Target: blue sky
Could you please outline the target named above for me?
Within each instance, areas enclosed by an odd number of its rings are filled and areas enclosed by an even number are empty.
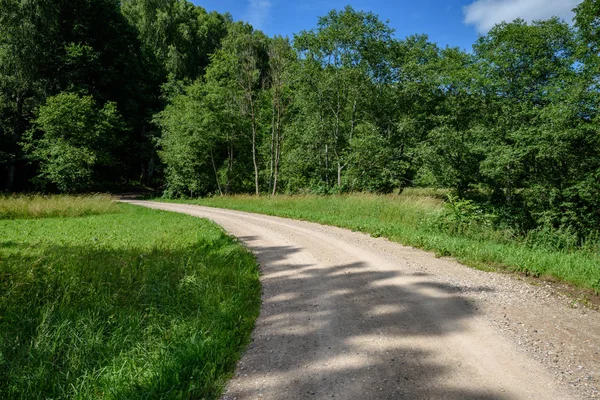
[[[325,15],[330,9],[341,9],[348,4],[358,10],[373,11],[383,20],[389,20],[389,25],[396,30],[396,36],[401,38],[414,33],[427,33],[431,40],[443,46],[447,45],[460,47],[469,51],[480,33],[484,33],[495,24],[504,20],[509,21],[519,17],[529,21],[536,19],[544,19],[556,15],[570,22],[573,15],[571,11],[582,0],[351,0],[192,0],[192,2],[209,10],[231,13],[235,19],[248,21],[269,35],[278,34],[291,37],[295,33],[315,27],[319,16]]]

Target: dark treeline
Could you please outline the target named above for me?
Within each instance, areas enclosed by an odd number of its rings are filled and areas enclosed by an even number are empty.
[[[348,8],[321,17],[316,27],[288,38],[267,36],[247,24],[179,0],[0,0],[0,189],[11,192],[37,190],[71,192],[123,187],[134,183],[162,187],[167,196],[197,196],[238,193],[337,193],[355,191],[390,193],[414,186],[451,188],[459,197],[473,199],[503,222],[524,231],[538,227],[573,229],[582,237],[598,230],[600,219],[600,0],[584,0],[577,8],[574,26],[557,19],[529,23],[519,20],[498,25],[474,44],[472,54],[452,47],[441,48],[421,34],[398,40],[389,26],[373,14]]]

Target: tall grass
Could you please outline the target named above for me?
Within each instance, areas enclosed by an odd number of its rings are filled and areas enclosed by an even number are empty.
[[[22,195],[0,196],[0,219],[38,218],[59,217],[79,217],[89,215],[97,215],[118,212],[118,208],[116,204],[109,195],[96,194],[94,195],[71,196],[63,195]]]
[[[248,196],[216,197],[197,200],[180,200],[183,202],[280,216],[338,226],[368,233],[375,237],[383,236],[397,242],[435,252],[438,256],[451,256],[468,265],[483,269],[504,269],[523,272],[530,275],[551,277],[582,287],[600,291],[600,256],[596,242],[590,243],[583,249],[569,246],[568,235],[560,232],[538,232],[522,237],[507,229],[499,229],[493,225],[493,216],[487,215],[468,202],[444,202],[437,193],[408,191],[400,195],[381,196],[368,194],[357,194],[337,196],[317,196],[313,195],[297,196],[260,197]]]
[[[256,261],[250,253],[211,222],[193,217],[123,205],[110,205],[119,209],[119,213],[73,218],[0,220],[0,399],[54,398],[97,399],[217,399],[232,372],[242,349],[248,341],[259,308],[260,291]]]

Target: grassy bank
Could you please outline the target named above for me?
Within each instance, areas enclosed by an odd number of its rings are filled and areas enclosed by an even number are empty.
[[[0,220],[0,398],[78,398],[160,399],[218,398],[221,391],[250,335],[259,308],[260,290],[255,258],[213,223],[188,216],[111,203],[105,214],[74,218],[17,219]]]
[[[369,233],[374,236],[384,236],[394,241],[432,251],[441,256],[451,256],[468,265],[484,269],[507,269],[537,276],[550,277],[573,284],[579,287],[600,290],[600,256],[595,245],[584,249],[576,249],[565,245],[560,233],[536,232],[527,237],[516,237],[510,232],[493,228],[486,215],[481,215],[468,204],[445,204],[438,193],[408,191],[400,196],[381,196],[361,194],[338,196],[299,196],[257,197],[247,196],[218,197],[195,200],[186,200],[182,202],[247,211],[317,222]]]
[[[25,195],[9,196],[0,196],[0,219],[28,219],[56,217],[78,217],[92,215],[96,215],[119,212],[117,204],[107,195],[98,194],[94,195],[77,196],[59,195],[48,196],[42,195],[29,196]]]

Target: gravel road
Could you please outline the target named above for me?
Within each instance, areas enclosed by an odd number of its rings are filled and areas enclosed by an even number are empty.
[[[356,232],[305,222],[241,212],[196,206],[140,201],[127,201],[133,204],[188,214],[213,220],[239,239],[256,254],[261,267],[262,305],[252,341],[227,388],[222,400],[245,399],[472,399],[581,399],[600,398],[600,320],[598,312],[578,305],[543,285],[533,285],[512,276],[470,269],[450,259],[437,258],[429,253]]]

